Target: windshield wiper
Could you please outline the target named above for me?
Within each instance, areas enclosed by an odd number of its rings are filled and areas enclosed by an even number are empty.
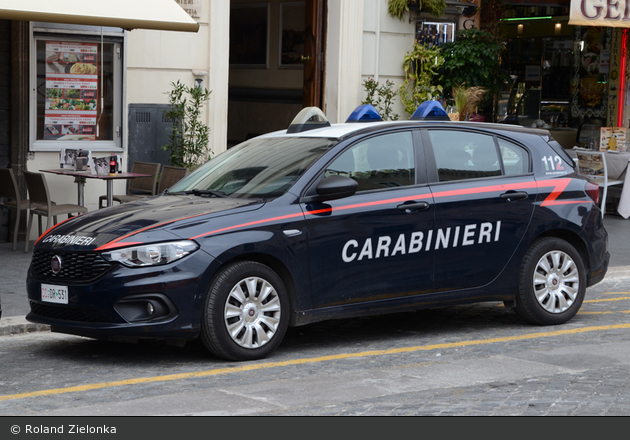
[[[225,193],[220,191],[206,190],[194,189],[190,191],[186,191],[186,194],[192,194],[196,196],[204,197],[209,196],[222,198],[226,198],[229,196]]]

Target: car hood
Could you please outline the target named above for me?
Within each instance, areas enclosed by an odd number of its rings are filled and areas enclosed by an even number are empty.
[[[264,205],[264,201],[248,199],[205,197],[186,195],[163,194],[158,196],[143,199],[133,202],[91,212],[63,221],[44,233],[36,242],[35,249],[41,250],[50,249],[59,249],[76,251],[101,250],[145,242],[149,233],[152,241],[166,241],[183,238],[172,230],[188,221],[193,222],[206,221],[213,217],[258,209]]]

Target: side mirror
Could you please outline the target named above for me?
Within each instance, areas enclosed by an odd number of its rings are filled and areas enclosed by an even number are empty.
[[[318,202],[338,199],[354,195],[356,192],[359,184],[354,180],[350,178],[337,175],[332,175],[322,180],[315,188],[317,195],[309,196],[305,197],[302,201],[304,203]]]

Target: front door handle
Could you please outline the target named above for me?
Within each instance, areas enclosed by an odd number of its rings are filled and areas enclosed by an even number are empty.
[[[506,201],[511,202],[518,200],[526,199],[529,195],[527,192],[519,191],[520,192],[514,191],[508,191],[508,192],[501,194],[500,197],[501,199]]]
[[[397,206],[397,210],[404,211],[408,213],[424,210],[428,208],[429,207],[429,203],[424,201],[420,202],[406,202]]]

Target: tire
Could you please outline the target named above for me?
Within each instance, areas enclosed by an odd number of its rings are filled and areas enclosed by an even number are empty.
[[[519,276],[515,310],[520,317],[533,324],[546,325],[555,325],[562,324],[570,320],[579,310],[584,299],[586,288],[586,271],[581,256],[573,246],[564,240],[552,236],[535,241],[524,256]]]
[[[233,361],[239,361],[259,359],[266,357],[280,344],[287,330],[289,309],[286,289],[280,277],[269,267],[256,262],[244,261],[234,263],[224,268],[215,278],[206,295],[202,312],[201,339],[207,349],[220,358]]]

